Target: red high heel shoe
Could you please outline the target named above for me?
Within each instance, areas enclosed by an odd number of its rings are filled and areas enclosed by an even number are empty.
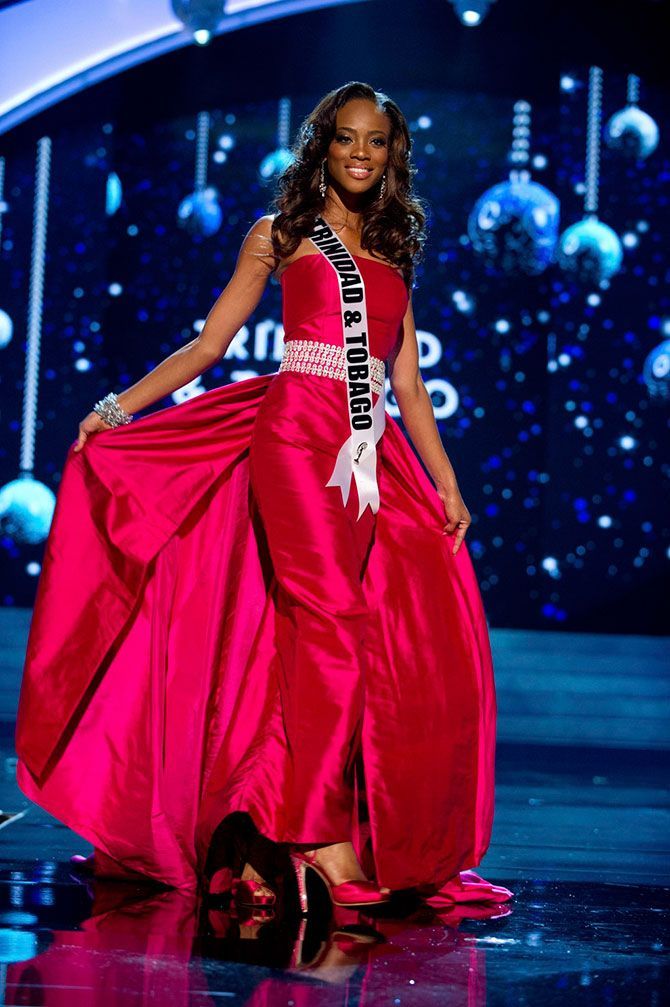
[[[367,880],[359,881],[355,880],[334,884],[322,866],[316,863],[316,853],[310,854],[303,851],[297,851],[290,854],[292,864],[295,869],[301,909],[303,913],[308,913],[308,902],[306,882],[306,871],[308,867],[315,871],[325,885],[333,905],[343,907],[363,907],[388,902],[390,898],[390,892],[386,892],[374,882]]]
[[[475,903],[487,903],[500,904],[508,901],[514,897],[514,892],[504,886],[492,884],[472,870],[465,870],[452,877],[436,891],[427,892],[427,901],[432,905],[447,901],[456,904]]]
[[[235,878],[232,883],[231,890],[231,895],[237,906],[258,909],[265,909],[276,906],[277,901],[277,894],[267,882],[261,882],[254,879],[245,879]]]

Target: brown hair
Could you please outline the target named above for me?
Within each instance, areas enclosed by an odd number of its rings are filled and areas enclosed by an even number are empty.
[[[408,289],[413,285],[415,263],[421,258],[425,235],[427,207],[412,191],[412,179],[417,170],[411,163],[411,138],[405,117],[397,105],[385,94],[365,83],[353,81],[327,93],[302,123],[292,150],[293,160],[279,176],[270,212],[276,212],[271,232],[274,255],[278,258],[290,256],[312,229],[315,216],[323,210],[324,200],[319,191],[320,168],[336,130],[336,111],[352,99],[368,99],[388,116],[391,124],[385,193],[381,199],[374,199],[365,207],[362,217],[361,247],[393,263],[401,269]]]

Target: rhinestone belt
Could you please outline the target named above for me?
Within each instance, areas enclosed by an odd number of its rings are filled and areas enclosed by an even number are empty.
[[[279,371],[289,370],[326,376],[347,381],[347,366],[344,347],[335,344],[323,343],[313,340],[290,339],[285,342],[283,355],[280,364]],[[369,355],[371,389],[381,395],[384,388],[385,374],[385,364],[383,359]]]

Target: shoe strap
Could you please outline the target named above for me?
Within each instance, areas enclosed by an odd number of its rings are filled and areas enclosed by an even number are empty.
[[[309,851],[303,850],[295,850],[294,852],[298,859],[303,859],[309,864],[316,864],[317,850],[310,854]]]

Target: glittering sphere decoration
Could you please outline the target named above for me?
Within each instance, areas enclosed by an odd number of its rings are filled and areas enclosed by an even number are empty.
[[[271,181],[281,174],[292,162],[293,157],[288,149],[282,148],[278,148],[263,158],[259,168],[259,175],[263,181]]]
[[[203,111],[198,114],[196,134],[196,147],[194,185],[194,191],[180,202],[177,213],[177,223],[195,236],[207,237],[216,233],[221,227],[223,216],[219,202],[217,190],[207,184],[207,172],[210,120],[209,112]]]
[[[192,31],[215,31],[224,16],[225,0],[172,0],[172,9],[176,17],[188,28]]]
[[[19,477],[0,488],[0,533],[13,539],[15,543],[36,544],[45,540],[48,534],[56,502],[55,496],[51,489],[35,479],[33,475],[37,421],[37,408],[46,252],[46,244],[51,158],[51,139],[45,135],[38,142],[30,281],[29,289],[23,412],[21,435]]]
[[[651,351],[645,360],[642,374],[649,393],[650,398],[667,401],[670,397],[670,339],[662,342]]]
[[[29,474],[24,475],[8,483],[0,489],[0,531],[5,535],[9,535],[16,543],[37,544],[45,540],[48,534],[57,498],[49,488]]]
[[[607,123],[604,134],[604,138],[608,147],[632,159],[643,159],[649,156],[658,146],[659,138],[659,128],[655,121],[649,114],[634,106],[630,106],[614,114]]]
[[[598,284],[610,278],[620,269],[623,256],[622,243],[614,230],[599,220],[597,214],[599,193],[600,130],[602,99],[602,68],[590,67],[587,117],[585,179],[584,219],[568,227],[561,236],[557,254],[557,261],[561,268],[585,283]]]
[[[206,237],[215,234],[222,225],[222,211],[217,199],[217,192],[213,187],[209,187],[200,192],[195,192],[185,197],[179,205],[177,216],[178,223],[192,234]]]
[[[514,178],[493,186],[478,199],[469,216],[467,230],[474,249],[489,264],[505,272],[520,272],[530,275],[541,273],[552,260],[558,237],[560,206],[558,199],[545,187],[531,180],[528,172],[513,172]]]
[[[13,334],[13,323],[11,317],[4,310],[0,309],[0,348],[5,348],[11,342]]]
[[[106,184],[106,194],[105,211],[108,216],[112,216],[118,209],[121,204],[123,192],[120,178],[116,172],[109,172]]]
[[[612,116],[604,129],[604,140],[608,147],[631,159],[646,159],[656,148],[659,141],[659,129],[653,118],[639,108],[640,86],[640,78],[634,74],[629,74],[627,80],[627,107]]]
[[[259,177],[262,182],[272,183],[291,163],[294,159],[289,147],[290,133],[291,99],[286,96],[279,100],[277,131],[277,148],[264,157],[259,166]]]
[[[623,257],[622,244],[617,234],[607,225],[595,217],[582,220],[568,227],[561,237],[557,255],[557,260],[561,268],[585,282],[599,283],[610,278],[620,269]]]

